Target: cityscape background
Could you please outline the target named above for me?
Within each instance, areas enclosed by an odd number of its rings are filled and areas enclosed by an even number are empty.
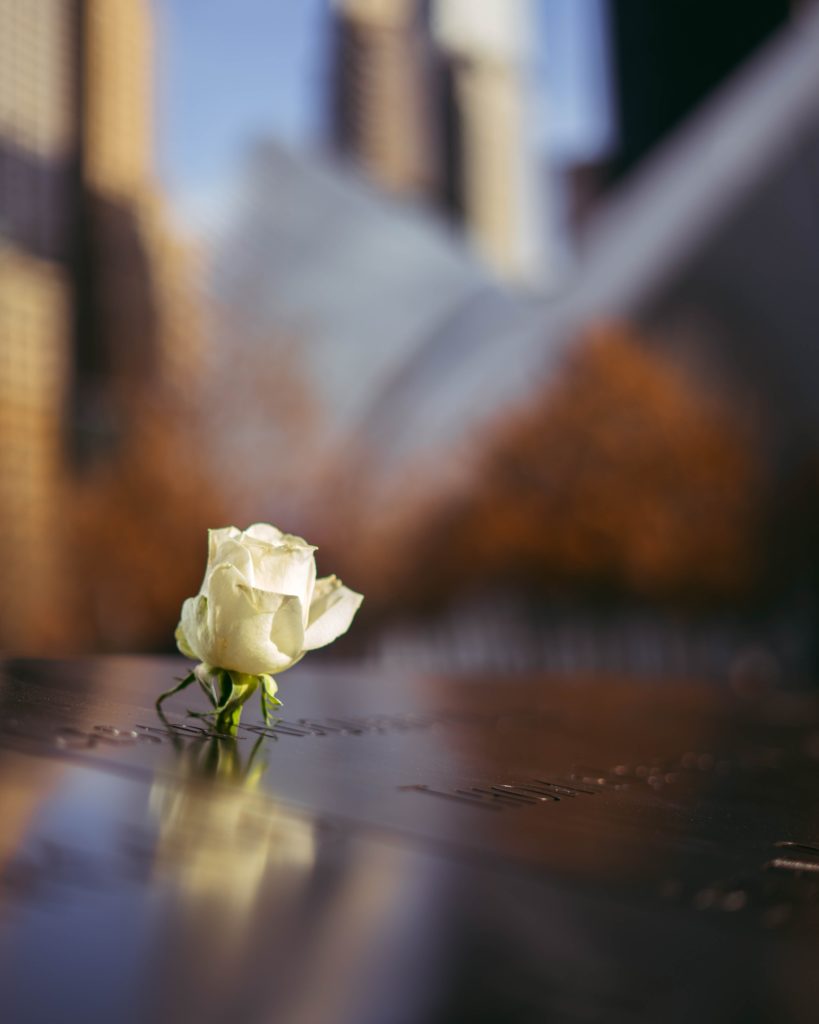
[[[819,23],[813,4],[760,0],[719,16],[700,1],[671,12],[641,0],[243,0],[232,5],[162,0],[0,0],[0,594],[0,648],[17,653],[169,650],[180,605],[201,579],[207,527],[267,520],[319,543],[319,570],[336,572],[367,597],[359,628],[339,646],[340,653],[435,668],[708,673],[754,685],[810,677],[816,665],[818,504],[814,272],[819,268],[815,197],[819,175]]]

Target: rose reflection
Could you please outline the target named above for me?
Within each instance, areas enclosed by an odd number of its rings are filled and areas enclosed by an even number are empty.
[[[308,1022],[318,1024],[388,1019],[396,1004],[405,1008],[407,1020],[427,1020],[426,1005],[438,989],[439,959],[435,952],[445,931],[441,897],[449,869],[421,856],[420,861],[399,843],[375,841],[343,826],[300,816],[270,796],[264,743],[229,738],[178,740],[176,779],[154,783],[149,804],[158,824],[152,899],[157,918],[151,930],[150,990],[141,1019],[159,1020]],[[410,961],[415,965],[412,974],[392,968]]]
[[[204,918],[217,920],[223,937],[226,929],[240,930],[264,891],[266,901],[273,898],[280,912],[296,900],[315,863],[315,836],[312,822],[287,810],[261,790],[259,785],[266,769],[260,738],[247,754],[236,739],[197,740],[177,747],[178,765],[175,779],[155,782],[150,795],[150,809],[160,825],[153,869],[158,882],[170,885],[188,913],[198,920]]]

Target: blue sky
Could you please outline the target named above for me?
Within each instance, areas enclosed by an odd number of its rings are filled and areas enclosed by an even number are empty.
[[[295,146],[313,146],[321,139],[328,50],[326,24],[328,0],[152,0],[156,25],[158,170],[183,220],[213,219],[248,147],[259,137],[273,136]],[[533,127],[539,144],[545,148],[547,138],[560,152],[591,151],[606,134],[605,77],[600,19],[603,0],[534,0],[537,12],[536,83],[541,104]]]

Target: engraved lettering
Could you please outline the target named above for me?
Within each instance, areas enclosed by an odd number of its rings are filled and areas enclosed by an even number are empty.
[[[533,779],[522,782],[507,782],[467,788],[456,788],[450,791],[435,790],[424,784],[400,786],[399,790],[423,792],[433,795],[466,801],[475,806],[486,806],[498,809],[512,809],[542,805],[547,802],[558,802],[565,797],[591,796],[597,794],[592,790],[539,779]]]
[[[449,792],[433,789],[427,785],[419,784],[398,787],[403,791],[414,791],[437,797],[462,803],[470,806],[488,810],[502,810],[501,805],[490,802],[480,797],[462,791]]]

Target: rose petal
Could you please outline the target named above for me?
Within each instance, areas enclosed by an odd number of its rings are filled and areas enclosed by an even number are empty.
[[[198,659],[199,655],[192,648],[186,637],[182,620],[181,618],[175,632],[175,638],[177,647],[182,654],[189,658]],[[185,604],[196,599],[189,598],[185,600]]]
[[[208,566],[218,563],[215,557],[216,552],[220,545],[229,539],[234,539],[241,536],[241,532],[235,526],[229,526],[224,528],[212,529],[208,530]]]
[[[259,540],[245,537],[241,540],[252,560],[254,573],[253,586],[274,593],[294,596],[299,598],[306,613],[311,602],[316,575],[314,547],[302,544],[296,546],[288,543],[277,546],[271,545]]]
[[[285,596],[282,600],[280,608],[275,612],[270,634],[272,642],[285,655],[291,659],[291,665],[302,656],[304,648],[304,623],[305,615],[299,598],[291,596]],[[278,671],[270,667],[269,672]]]
[[[208,640],[203,659],[218,667],[255,675],[279,672],[291,666],[300,653],[302,637],[301,631],[302,609],[299,599],[288,595],[274,594],[248,586],[242,573],[232,565],[222,564],[214,568],[209,578],[208,607]]]
[[[253,587],[256,583],[256,578],[252,553],[242,542],[241,534],[234,538],[226,538],[219,544],[214,553],[212,561],[208,568],[208,574],[212,573],[216,566],[222,564],[229,564],[235,567],[243,576],[247,584]]]
[[[184,601],[181,613],[180,628],[184,635],[189,650],[192,656],[201,660],[206,660],[204,653],[207,643],[208,634],[207,625],[207,598],[201,594]]]
[[[304,650],[312,650],[325,646],[347,631],[355,614],[363,600],[363,596],[349,589],[335,575],[316,580],[312,601],[309,611],[308,624],[304,640]]]
[[[280,545],[286,535],[280,530],[271,524],[261,523],[256,523],[248,527],[244,532],[245,536],[260,540],[275,546]]]

